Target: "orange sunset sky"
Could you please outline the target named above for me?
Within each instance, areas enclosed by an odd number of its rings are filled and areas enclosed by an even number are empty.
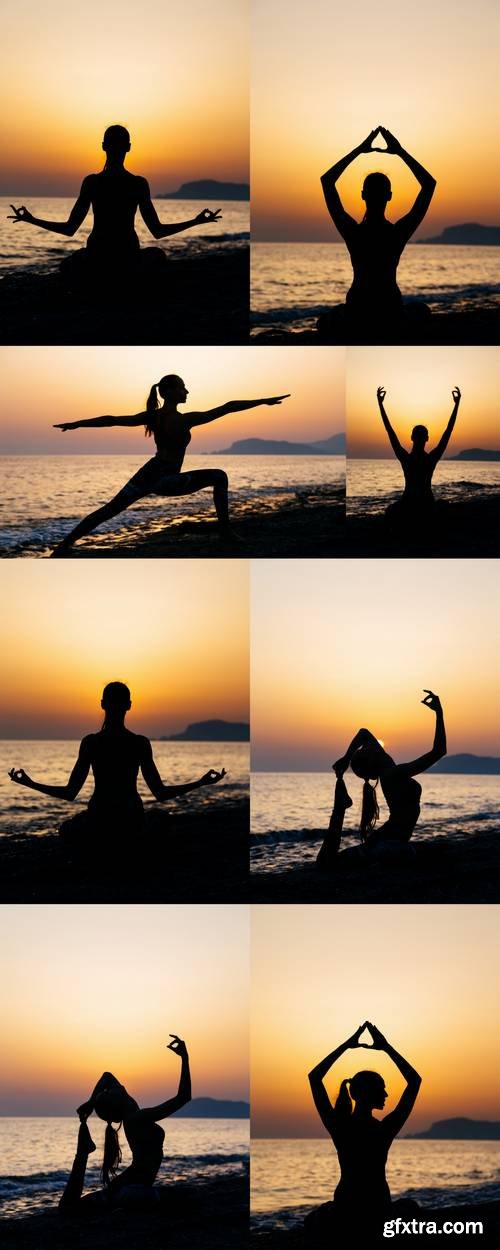
[[[171,1032],[181,1035],[189,1046],[194,1096],[240,1099],[248,1095],[248,909],[240,906],[66,906],[3,906],[0,913],[0,942],[9,955],[3,971],[2,1065],[0,1079],[0,1113],[4,1115],[69,1115],[89,1095],[103,1071],[111,1070],[142,1106],[154,1105],[177,1092],[180,1060],[165,1048]],[[91,1117],[92,1132],[100,1126],[95,1117]]]
[[[191,722],[214,717],[232,720],[248,720],[248,573],[246,561],[121,561],[90,568],[86,561],[67,561],[60,565],[43,562],[4,562],[2,573],[3,607],[0,628],[1,738],[75,738],[101,725],[100,699],[103,687],[109,680],[124,680],[131,690],[133,705],[127,721],[131,730],[153,737],[176,732]]]
[[[126,167],[149,178],[153,193],[174,190],[182,181],[210,177],[226,180],[248,179],[248,11],[246,0],[190,0],[190,4],[145,0],[139,5],[122,5],[119,0],[90,0],[79,8],[62,0],[46,0],[42,14],[35,0],[9,6],[3,15],[0,101],[2,164],[1,194],[10,195],[51,195],[76,193],[84,175],[102,168],[104,157],[100,147],[106,125],[118,122],[129,128],[133,144]]]
[[[266,906],[252,907],[251,1081],[252,1136],[325,1136],[312,1102],[306,1073],[368,1018],[374,1022],[396,1049],[414,1065],[423,1079],[415,1109],[402,1134],[421,1131],[436,1119],[457,1116],[496,1120],[500,1118],[500,1076],[498,1064],[499,995],[497,970],[500,953],[499,908],[494,906]],[[372,1057],[364,1050],[350,1050],[336,1063],[325,1083],[334,1101],[342,1079],[365,1067],[373,1068],[383,1074],[389,1095],[386,1111],[391,1111],[405,1084],[391,1061],[377,1050]]]
[[[326,209],[319,178],[338,159],[358,145],[377,124],[385,125],[437,180],[437,189],[430,210],[416,237],[431,237],[448,225],[471,221],[500,225],[500,172],[497,157],[500,92],[497,61],[500,38],[500,9],[495,0],[478,0],[472,9],[468,0],[421,0],[417,7],[411,0],[361,0],[356,5],[320,0],[303,4],[296,0],[253,0],[252,123],[252,233],[255,240],[334,240],[337,236]],[[347,210],[360,220],[364,211],[360,193],[363,177],[378,168],[390,176],[394,193],[387,217],[393,220],[409,209],[418,188],[413,177],[398,158],[378,154],[359,157],[341,179],[339,189]]]
[[[497,564],[492,560],[345,560],[333,561],[254,561],[252,569],[251,713],[252,735],[252,768],[265,771],[322,771],[344,752],[358,728],[367,726],[399,763],[431,748],[435,719],[420,702],[425,687],[440,694],[444,708],[449,753],[500,754],[498,719],[500,688],[498,669],[498,637],[500,621],[500,593]]]
[[[380,415],[376,396],[377,386],[383,385],[387,392],[384,404],[390,420],[404,446],[411,447],[410,435],[414,424],[424,423],[429,431],[429,448],[436,444],[445,428],[454,406],[451,391],[458,384],[462,395],[457,421],[446,455],[454,457],[462,450],[475,447],[500,450],[500,349],[484,347],[411,347],[351,348],[347,354],[346,381],[346,402],[349,457],[394,458]]]
[[[308,347],[277,347],[270,352],[266,347],[136,347],[20,347],[0,349],[2,392],[0,403],[0,453],[46,452],[52,454],[97,453],[143,453],[145,459],[155,453],[151,438],[146,440],[142,429],[105,429],[72,431],[64,434],[51,428],[56,422],[89,418],[104,414],[123,415],[143,411],[151,385],[167,373],[180,373],[189,391],[188,402],[180,411],[208,409],[231,399],[256,399],[290,392],[290,398],[277,407],[267,406],[225,417],[194,432],[190,449],[194,454],[225,448],[237,439],[255,437],[299,441],[324,438],[344,429],[345,348],[317,348],[312,359]]]

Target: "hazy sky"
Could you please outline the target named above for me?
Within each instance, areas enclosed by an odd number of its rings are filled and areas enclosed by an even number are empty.
[[[57,422],[91,418],[102,414],[124,415],[143,411],[151,385],[167,373],[180,373],[190,393],[185,410],[204,410],[232,399],[255,399],[291,392],[291,397],[278,406],[260,408],[225,417],[194,432],[190,449],[195,453],[225,448],[237,439],[254,437],[296,440],[319,439],[344,429],[345,348],[319,347],[312,355],[308,347],[276,347],[195,347],[17,347],[0,349],[2,392],[0,400],[0,453],[45,452],[53,454],[127,452],[151,456],[155,449],[151,439],[145,440],[143,429],[105,429],[74,431],[63,434],[51,427]]]
[[[176,1093],[180,1061],[165,1048],[170,1033],[178,1033],[188,1044],[192,1068],[193,1096],[246,1098],[248,1086],[248,909],[238,906],[72,906],[4,905],[0,912],[0,945],[9,956],[4,961],[2,983],[3,1017],[0,1086],[0,1115],[70,1114],[90,1094],[102,1071],[111,1070],[142,1105],[153,1105]]]
[[[5,561],[2,571],[3,610],[0,626],[0,736],[8,738],[75,738],[94,730],[103,722],[100,701],[103,685],[112,680],[123,680],[131,689],[133,705],[127,721],[132,730],[153,737],[183,729],[187,723],[205,718],[248,719],[248,569],[246,561],[174,561],[122,560],[91,565],[87,562]]]
[[[414,424],[424,423],[430,434],[429,448],[436,444],[445,428],[454,404],[451,391],[457,384],[463,393],[456,425],[446,456],[455,456],[462,450],[473,447],[500,449],[500,349],[492,347],[385,347],[375,348],[351,348],[347,354],[346,399],[349,456],[393,458],[393,453],[381,421],[376,395],[377,386],[384,385],[387,392],[385,403],[386,411],[403,445],[411,448],[410,434]]]
[[[478,0],[472,10],[468,0],[421,0],[417,7],[412,0],[361,0],[353,6],[333,0],[272,0],[254,0],[252,83],[252,223],[254,239],[330,240],[337,237],[324,203],[319,178],[335,161],[358,145],[377,124],[384,124],[438,180],[434,201],[418,235],[428,237],[449,224],[471,221],[500,224],[500,172],[497,157],[500,92],[497,61],[500,38],[500,9],[496,0]],[[378,168],[390,176],[394,193],[388,216],[393,220],[409,209],[418,188],[412,175],[397,157],[361,156],[341,178],[339,188],[347,209],[360,219],[365,211],[359,194],[366,174]]]
[[[500,755],[498,708],[500,697],[498,666],[498,637],[500,621],[500,592],[497,563],[492,560],[347,560],[331,561],[254,561],[252,568],[251,720],[253,769],[268,771],[322,771],[341,755],[360,726],[367,726],[400,762],[430,748],[434,732],[434,716],[420,702],[425,687],[440,694],[444,706],[449,753],[466,752]]]
[[[90,0],[80,8],[63,0],[45,0],[42,21],[37,0],[20,0],[3,13],[0,105],[3,172],[0,191],[6,194],[75,194],[85,174],[101,169],[104,159],[100,146],[105,127],[116,122],[129,128],[133,147],[126,164],[131,171],[148,177],[153,193],[175,189],[183,180],[210,177],[243,181],[248,175],[249,84],[248,79],[248,0],[193,0],[187,5],[178,0],[144,0],[140,5],[123,4],[118,0]]]
[[[436,1119],[459,1115],[500,1120],[500,1076],[498,1064],[499,992],[497,968],[500,956],[500,914],[497,906],[253,906],[252,910],[252,1027],[251,1060],[253,1136],[325,1136],[312,1102],[306,1073],[368,1018],[372,1020],[399,1052],[414,1065],[422,1077],[422,1088],[404,1133],[421,1131]],[[391,1111],[405,1084],[389,1059],[376,1051],[372,1063],[366,1050],[351,1050],[336,1064],[326,1083],[331,1099],[336,1098],[341,1080],[362,1068],[371,1067],[383,1074],[389,1095],[386,1111]]]

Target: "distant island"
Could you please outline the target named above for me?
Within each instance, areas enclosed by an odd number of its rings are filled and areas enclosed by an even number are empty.
[[[428,244],[482,246],[500,246],[500,226],[486,226],[476,223],[467,223],[445,228],[439,236],[416,240],[419,244]]]
[[[183,183],[178,190],[159,194],[154,198],[163,199],[183,199],[226,200],[248,201],[250,197],[250,189],[248,184],[242,183],[225,182],[211,179],[202,179],[204,180],[191,181]]]
[[[406,1140],[434,1139],[439,1140],[500,1140],[500,1122],[473,1120],[462,1116],[434,1122],[427,1131],[406,1136]]]
[[[500,450],[490,450],[478,448],[473,448],[464,450],[456,455],[448,457],[448,459],[455,460],[479,461],[486,460],[495,461],[500,460]]]
[[[431,767],[430,771],[444,773],[490,775],[500,775],[500,758],[494,757],[484,757],[466,753],[449,755]]]
[[[179,1117],[194,1118],[227,1118],[248,1119],[250,1114],[250,1107],[248,1102],[242,1101],[221,1100],[208,1097],[200,1097],[191,1100],[191,1102],[174,1114]]]
[[[297,443],[284,440],[272,440],[256,438],[250,438],[236,441],[229,447],[210,454],[233,455],[345,455],[345,434],[338,433],[324,440],[320,440],[309,443]]]
[[[190,724],[180,733],[161,737],[159,741],[208,741],[212,742],[249,741],[250,737],[250,727],[248,723],[228,722],[222,719],[213,719]]]

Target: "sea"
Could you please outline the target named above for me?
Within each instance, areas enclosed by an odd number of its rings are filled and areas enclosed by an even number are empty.
[[[13,203],[17,206],[24,203],[35,217],[62,221],[67,219],[76,197],[21,197],[14,195],[0,198],[0,276],[17,274],[21,268],[42,274],[55,268],[66,255],[85,246],[92,224],[92,212],[73,238],[65,238],[32,226],[7,220]],[[193,219],[203,208],[221,209],[222,215],[220,221],[210,226],[199,226],[162,240],[154,240],[137,212],[135,227],[141,247],[156,246],[168,252],[172,249],[191,258],[209,245],[222,250],[249,246],[250,211],[248,202],[155,199],[153,202],[161,222],[172,223]]]
[[[251,859],[253,872],[285,871],[314,862],[328,825],[333,803],[334,778],[332,773],[275,773],[253,772],[251,779]],[[469,839],[479,832],[492,830],[500,833],[500,776],[428,773],[424,776],[420,818],[411,842],[429,841],[450,836]],[[361,809],[362,782],[349,772],[347,787],[353,802],[345,817],[343,846],[359,845],[357,833]],[[389,816],[383,797],[379,792],[380,823]]]
[[[347,515],[363,516],[380,514],[401,495],[404,485],[403,473],[399,464],[395,459],[374,459],[370,460],[349,458],[347,462]],[[454,503],[475,500],[485,501],[498,497],[500,489],[500,461],[460,461],[448,459],[439,462],[432,480],[433,493],[436,499]]]
[[[146,460],[143,455],[29,455],[0,457],[0,557],[43,556],[83,517],[113,497]],[[345,458],[341,456],[227,456],[211,454],[186,456],[185,470],[220,468],[228,473],[231,514],[234,520],[248,513],[271,513],[302,492],[328,491],[331,487],[335,495],[345,487]],[[135,539],[147,539],[165,528],[189,520],[215,520],[212,491],[207,489],[194,495],[178,498],[147,496],[102,526],[84,542],[95,547],[103,540],[128,544]]]
[[[500,1141],[445,1141],[396,1139],[388,1158],[387,1177],[393,1198],[412,1198],[424,1206],[434,1207],[500,1200]],[[308,1210],[330,1200],[339,1178],[338,1162],[330,1140],[323,1139],[252,1139],[251,1198],[252,1222],[259,1230],[271,1227],[290,1228],[300,1222]]]
[[[62,822],[86,806],[93,790],[92,776],[88,778],[75,802],[54,799],[12,782],[7,774],[11,768],[23,768],[34,780],[56,785],[65,784],[77,757],[79,745],[77,741],[22,740],[16,741],[4,740],[1,745],[0,794],[0,837],[23,834],[42,836],[56,832]],[[176,814],[185,811],[199,813],[213,810],[247,797],[249,787],[249,744],[232,742],[170,742],[152,741],[153,754],[163,780],[168,785],[197,779],[211,768],[226,769],[227,775],[222,781],[161,804],[156,802],[139,774],[138,789],[147,809],[151,806]],[[88,732],[100,728],[98,723],[89,727]]]
[[[252,324],[254,333],[273,327],[282,330],[305,330],[312,329],[318,316],[336,304],[343,304],[352,280],[352,271],[348,252],[343,243],[253,243],[251,257],[252,283]],[[404,297],[422,299],[434,311],[459,312],[500,308],[500,251],[498,247],[409,244],[405,250],[398,269],[398,283]]]
[[[35,1214],[54,1207],[58,1202],[74,1157],[78,1127],[77,1117],[0,1117],[0,1204],[4,1218]],[[236,1119],[182,1118],[174,1116],[168,1120],[164,1150],[165,1156],[158,1177],[158,1181],[171,1185],[180,1180],[191,1182],[238,1174],[246,1167],[249,1149],[249,1121]],[[88,1124],[97,1149],[90,1157],[86,1177],[85,1192],[100,1188],[99,1169],[101,1164],[105,1124],[93,1116]],[[124,1167],[132,1161],[123,1131],[120,1135]]]

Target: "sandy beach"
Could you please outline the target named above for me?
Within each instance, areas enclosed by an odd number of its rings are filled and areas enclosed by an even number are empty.
[[[131,541],[127,535],[119,542],[104,535],[93,535],[72,548],[68,555],[69,559],[110,558],[193,558],[204,557],[236,559],[258,556],[332,556],[340,553],[344,539],[345,509],[343,488],[326,486],[309,489],[298,488],[295,495],[284,497],[281,504],[263,502],[259,510],[248,506],[233,509],[231,515],[237,537],[235,542],[220,537],[217,522],[183,520],[178,523],[169,517],[157,531],[143,540]]]
[[[355,335],[351,332],[347,335],[347,345],[375,345],[377,341],[381,344],[389,343],[393,346],[457,346],[496,346],[500,337],[500,310],[488,308],[482,311],[446,312],[434,312],[431,318],[419,335],[413,325],[409,333],[390,332],[390,340],[383,336],[379,339],[375,333]],[[293,342],[305,344],[343,345],[346,341],[346,336],[329,330],[327,324],[322,327],[314,324],[307,330],[278,327],[255,331],[251,341],[262,345],[267,343],[287,345]]]
[[[396,530],[389,530],[383,515],[371,516],[347,516],[343,554],[347,556],[374,557],[497,557],[500,553],[500,496],[493,495],[488,498],[465,500],[461,502],[446,503],[437,516],[430,533],[421,537],[404,535]]]
[[[165,816],[161,829],[140,846],[136,845],[126,853],[122,845],[107,865],[100,853],[99,860],[68,851],[57,834],[45,836],[8,835],[0,839],[1,902],[65,903],[202,902],[244,902],[248,896],[248,835],[249,813],[247,800],[206,813]]]
[[[248,1239],[248,1179],[242,1176],[200,1182],[196,1185],[180,1182],[170,1189],[165,1186],[157,1186],[162,1202],[157,1213],[116,1210],[108,1216],[81,1221],[60,1216],[57,1210],[17,1219],[5,1219],[2,1224],[2,1246],[11,1250],[83,1250],[157,1250],[166,1245],[173,1250],[226,1250],[229,1245],[244,1247]]]
[[[207,249],[205,254],[194,257],[169,257],[167,286],[161,300],[145,299],[128,306],[121,300],[107,306],[78,299],[65,291],[58,271],[40,273],[24,269],[0,281],[0,316],[3,327],[1,341],[10,345],[55,344],[119,345],[152,344],[245,343],[248,338],[249,248]]]
[[[410,844],[400,861],[343,866],[339,854],[338,869],[335,873],[322,873],[314,866],[308,867],[300,866],[290,872],[252,873],[250,894],[252,902],[259,903],[482,903],[498,903],[500,899],[498,872],[500,865],[500,848],[497,834],[479,832],[471,838],[460,838],[458,831],[456,836],[429,842]],[[304,838],[312,838],[311,830],[304,830]]]
[[[500,1202],[486,1202],[466,1206],[440,1207],[436,1209],[419,1208],[412,1217],[404,1216],[407,1220],[411,1218],[421,1221],[435,1221],[440,1230],[445,1221],[458,1222],[483,1221],[483,1233],[459,1233],[446,1235],[446,1243],[450,1245],[471,1245],[478,1242],[487,1250],[497,1250],[500,1243]],[[290,1229],[277,1228],[252,1233],[250,1241],[253,1250],[313,1250],[316,1246],[331,1250],[348,1250],[348,1246],[337,1241],[312,1239],[301,1226]],[[412,1233],[389,1237],[381,1237],[379,1241],[371,1243],[370,1250],[378,1250],[389,1245],[396,1248],[407,1245],[428,1245],[433,1234],[427,1233]]]

